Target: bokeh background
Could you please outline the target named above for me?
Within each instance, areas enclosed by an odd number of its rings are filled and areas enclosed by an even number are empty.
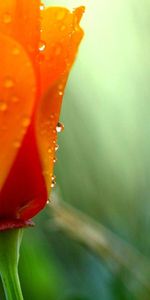
[[[59,147],[55,172],[57,179],[57,184],[51,196],[52,202],[35,220],[37,226],[33,229],[27,229],[24,236],[21,252],[20,265],[20,274],[25,300],[113,300],[150,299],[150,153],[150,0],[124,0],[64,1],[46,0],[45,4],[56,5],[65,5],[71,9],[80,5],[86,5],[86,11],[82,23],[85,32],[85,36],[80,49],[77,60],[73,68],[66,90],[60,119],[65,125],[65,131],[59,135]]]

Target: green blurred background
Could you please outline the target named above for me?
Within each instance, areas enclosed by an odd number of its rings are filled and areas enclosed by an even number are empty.
[[[35,219],[37,226],[33,229],[26,229],[22,246],[20,264],[20,274],[25,300],[99,300],[150,299],[149,279],[150,271],[150,173],[150,4],[149,0],[124,0],[58,1],[53,0],[44,2],[51,5],[65,5],[72,8],[84,3],[87,7],[82,23],[85,31],[85,37],[82,43],[78,57],[71,74],[66,91],[60,120],[65,124],[65,131],[59,135],[59,147],[55,172],[57,179],[57,184],[53,194],[53,203]],[[70,205],[67,209],[77,218],[74,224],[74,234],[69,228],[69,221],[65,229],[59,222],[55,207],[62,203],[66,209],[64,202]],[[79,218],[89,229],[89,234],[79,238],[80,233]],[[104,248],[99,240],[98,233],[107,242]],[[80,211],[87,216],[85,220]],[[98,226],[102,223],[104,227]]]

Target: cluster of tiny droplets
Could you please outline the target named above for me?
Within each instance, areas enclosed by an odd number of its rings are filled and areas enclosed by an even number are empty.
[[[40,54],[44,55],[44,53],[46,49],[46,42],[41,39],[39,43],[39,47],[38,49]],[[62,132],[64,128],[64,125],[59,122],[58,121],[55,131],[58,133]],[[65,15],[64,11],[60,11],[57,15],[56,18],[58,21],[62,21],[64,19]],[[55,186],[56,182],[56,178],[57,177],[53,176],[51,178],[51,187],[53,188]],[[61,49],[57,47],[55,50],[55,56],[60,55],[61,51]],[[58,87],[58,92],[59,96],[62,96],[63,94],[63,90],[62,92],[63,87],[62,85],[62,87]],[[55,153],[58,150],[59,146],[56,142],[54,139],[54,143]],[[40,5],[40,9],[42,12],[45,8],[45,6],[42,2]],[[48,150],[49,155],[53,154],[52,153],[52,149],[50,147]],[[65,28],[65,26],[61,26],[61,30],[64,30]],[[56,163],[56,155],[53,160],[54,163]],[[42,28],[40,29],[41,33],[42,33]]]

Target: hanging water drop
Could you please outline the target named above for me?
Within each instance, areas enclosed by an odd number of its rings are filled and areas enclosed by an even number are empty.
[[[40,9],[42,12],[45,8],[45,7],[44,3],[40,3]]]
[[[56,128],[57,133],[59,133],[63,131],[64,129],[64,125],[62,123],[58,122]]]
[[[50,147],[48,150],[49,155],[51,152],[52,154],[52,149]]]
[[[55,146],[55,151],[57,151],[59,149],[59,145],[57,143]]]
[[[0,101],[0,110],[1,112],[5,112],[6,111],[8,107],[6,102],[4,101]]]
[[[55,164],[57,160],[56,156],[55,158],[54,156],[53,163]]]
[[[54,188],[56,184],[56,177],[54,176],[52,176],[51,187]]]
[[[64,94],[62,93],[64,92],[60,91],[58,92],[59,96],[62,96]]]
[[[46,43],[45,42],[41,40],[39,43],[39,51],[42,52],[44,51],[46,47]]]

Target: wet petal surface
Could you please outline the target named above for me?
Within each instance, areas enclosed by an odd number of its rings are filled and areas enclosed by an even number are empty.
[[[60,7],[49,7],[41,12],[41,42],[44,46],[41,50],[39,57],[40,63],[40,69],[42,90],[42,94],[56,81],[64,74],[67,72],[69,72],[76,55],[79,44],[83,36],[83,32],[79,25],[80,18],[84,11],[84,7],[80,7],[73,11],[73,13],[69,12],[66,8]]]
[[[0,150],[0,163],[1,167],[0,174],[0,190],[4,183],[15,158],[20,147],[24,136],[30,123],[31,118],[36,97],[36,86],[35,77],[32,65],[30,61],[23,48],[15,41],[11,38],[0,33],[0,45],[1,43],[0,52],[1,62],[0,85]]]
[[[71,67],[75,58],[79,44],[83,36],[83,32],[79,26],[79,22],[84,9],[82,6],[71,13],[65,8],[52,7],[42,11],[42,40],[45,45],[41,52],[40,68],[41,72],[41,81],[42,99],[37,112],[37,119],[36,126],[37,138],[42,161],[44,174],[48,189],[50,191],[53,173],[53,164],[55,159],[56,141],[57,134],[56,129],[59,117],[63,94],[67,78]]]
[[[0,1],[0,32],[11,36],[23,45],[32,58],[34,59],[38,51],[38,47],[40,36],[40,1],[38,0],[7,0],[3,1]]]
[[[36,141],[34,123],[33,117],[31,123],[23,140],[20,148],[14,161],[0,194],[0,220],[3,219],[8,221],[13,220],[27,220],[31,218],[41,210],[45,205],[48,197],[44,177],[42,173],[42,168],[38,150]]]

